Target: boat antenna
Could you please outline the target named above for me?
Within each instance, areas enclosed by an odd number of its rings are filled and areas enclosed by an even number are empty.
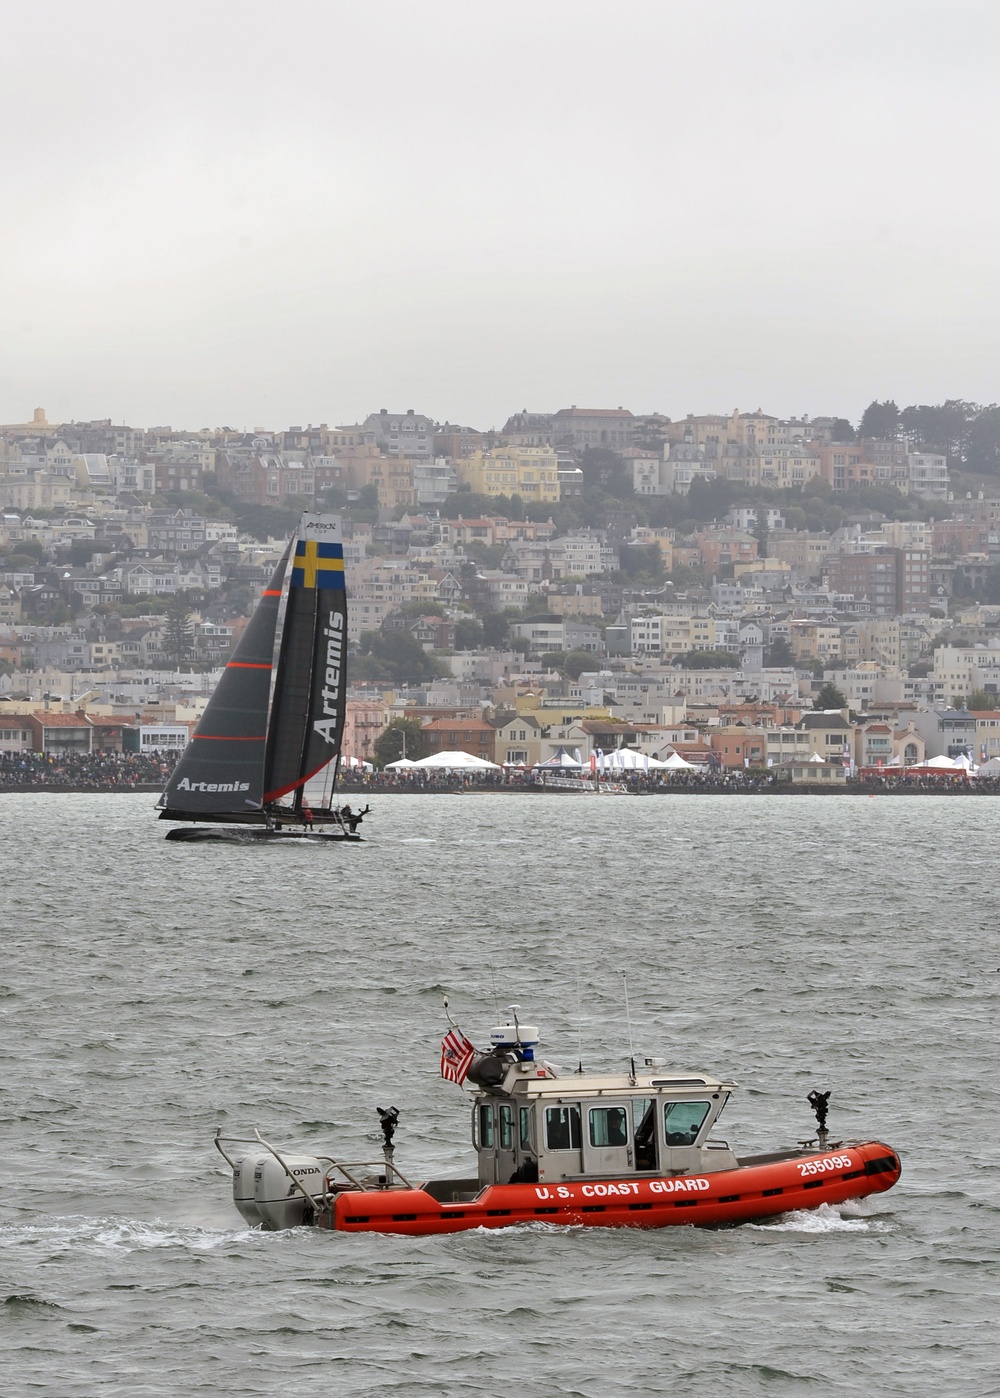
[[[500,1013],[499,1000],[494,966],[490,961],[489,968],[491,978],[496,1018],[498,1024],[500,1020]]]
[[[636,1078],[635,1069],[633,1041],[626,973],[622,972],[625,1006],[629,1041],[630,1057],[630,1064],[631,1068],[630,1079],[634,1086]]]
[[[458,1022],[454,1020],[450,1013],[449,1004],[449,999],[447,993],[443,997],[443,1003],[446,1017],[449,1024],[454,1028],[459,1028]]]
[[[583,1075],[582,1058],[582,1020],[581,997],[581,986],[580,971],[578,966],[576,981],[577,979],[577,1007],[578,1035],[578,1064],[577,1073]]]
[[[521,1007],[516,1004],[512,1004],[507,1007],[511,1013],[516,1031],[517,1042],[520,1046],[520,1028],[518,1018],[518,1011]]]

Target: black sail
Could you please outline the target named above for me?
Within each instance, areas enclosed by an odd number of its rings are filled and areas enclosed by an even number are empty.
[[[247,813],[259,809],[263,801],[265,752],[274,645],[282,583],[288,557],[287,548],[241,637],[164,791],[162,817],[170,818],[172,812],[194,815]]]
[[[294,791],[299,802],[304,783],[339,757],[345,717],[347,626],[343,550],[337,517],[307,514],[302,521],[294,552],[270,722],[263,799],[268,804]]]

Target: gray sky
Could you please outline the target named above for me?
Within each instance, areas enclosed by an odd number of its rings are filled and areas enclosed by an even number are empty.
[[[907,402],[999,398],[997,184],[1000,6],[963,0],[629,0],[613,5],[561,0],[285,1],[235,0],[5,0],[5,119],[0,128],[0,421],[23,421],[39,405],[54,419],[106,417],[139,425],[242,426],[353,421],[383,406],[491,427],[522,407],[615,406],[668,413],[744,410],[858,416],[873,395]]]

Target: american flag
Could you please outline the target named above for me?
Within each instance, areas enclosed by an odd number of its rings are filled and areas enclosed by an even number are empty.
[[[452,1028],[443,1038],[441,1048],[441,1077],[460,1085],[464,1081],[476,1051],[474,1046],[458,1028]]]

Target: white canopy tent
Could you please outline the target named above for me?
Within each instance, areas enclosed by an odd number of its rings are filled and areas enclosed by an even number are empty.
[[[655,771],[664,770],[667,764],[640,752],[626,748],[620,748],[613,751],[604,753],[602,758],[598,759],[598,769],[602,771]]]
[[[672,752],[661,764],[663,770],[674,771],[692,771],[696,770],[694,765],[688,762],[676,752]]]
[[[386,764],[386,770],[408,770],[413,768],[418,764],[414,761],[406,758],[402,758]]]
[[[444,751],[429,756],[414,763],[413,768],[427,770],[474,771],[500,771],[500,767],[496,764],[462,751]]]
[[[572,755],[563,747],[559,747],[555,753],[545,761],[534,764],[534,770],[545,771],[580,771],[584,764]]]

